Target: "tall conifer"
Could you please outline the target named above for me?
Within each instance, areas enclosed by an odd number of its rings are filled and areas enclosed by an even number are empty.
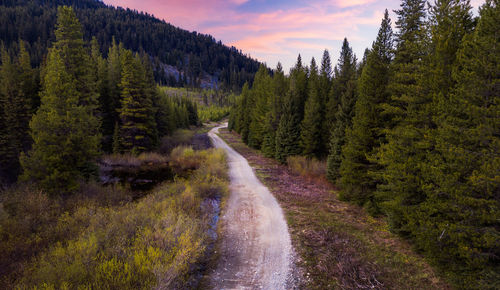
[[[355,114],[352,127],[347,130],[346,137],[346,143],[342,150],[342,160],[340,168],[341,197],[355,202],[361,205],[368,202],[371,209],[376,206],[373,199],[373,194],[379,181],[376,176],[380,174],[380,169],[371,157],[385,141],[384,131],[387,125],[383,114],[381,106],[388,101],[389,95],[387,91],[387,86],[389,78],[389,67],[392,57],[392,34],[391,21],[386,9],[376,40],[373,44],[372,49],[368,54],[359,82],[358,91],[359,95],[355,105]]]
[[[38,182],[49,194],[63,194],[71,192],[77,188],[79,179],[87,178],[96,171],[94,162],[99,152],[100,137],[99,132],[99,121],[94,114],[95,91],[85,81],[91,82],[90,70],[88,68],[88,55],[84,53],[83,41],[80,26],[75,14],[71,8],[64,6],[58,9],[58,23],[56,33],[56,41],[49,51],[42,81],[41,106],[30,122],[31,135],[34,141],[33,147],[29,153],[21,157],[21,163],[24,169],[23,178]]]
[[[424,182],[421,165],[426,164],[426,151],[431,149],[431,144],[428,137],[429,130],[432,126],[432,115],[430,109],[430,100],[428,86],[425,82],[428,53],[428,44],[425,7],[425,0],[404,0],[401,5],[401,9],[396,11],[398,18],[396,25],[399,30],[396,35],[396,48],[394,60],[391,66],[391,77],[389,87],[391,99],[384,107],[384,113],[391,118],[387,135],[388,144],[383,144],[378,154],[379,165],[385,168],[382,184],[378,186],[377,196],[382,202],[381,206],[389,218],[392,230],[404,234],[409,234],[407,213],[425,199],[425,192],[421,186]]]
[[[327,160],[327,178],[334,183],[339,176],[339,169],[341,161],[341,149],[345,142],[345,135],[346,129],[350,127],[354,111],[354,105],[356,101],[356,58],[346,38],[344,40],[340,56],[336,71],[336,75],[332,89],[333,93],[330,99],[329,104],[330,114],[332,114],[334,105],[339,99],[338,107],[335,111],[335,119],[331,132],[329,154]]]
[[[251,120],[249,131],[248,144],[252,147],[260,149],[265,136],[267,133],[265,125],[265,119],[270,109],[270,101],[273,93],[272,86],[272,80],[268,73],[267,68],[262,64],[255,76],[252,92],[255,102],[255,103],[250,116]]]
[[[309,95],[305,105],[305,109],[304,118],[301,124],[301,140],[302,154],[309,157],[319,157],[321,146],[321,134],[322,118],[320,94],[318,69],[314,58],[312,58],[308,82],[308,89]]]

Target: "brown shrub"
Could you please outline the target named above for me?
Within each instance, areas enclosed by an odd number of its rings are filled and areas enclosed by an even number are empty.
[[[309,158],[302,156],[291,156],[287,158],[287,164],[289,169],[293,172],[300,175],[307,177],[311,179],[322,180],[326,180],[326,161],[321,161],[313,158]]]

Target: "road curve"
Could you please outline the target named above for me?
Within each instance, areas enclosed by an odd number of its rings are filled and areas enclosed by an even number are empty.
[[[258,180],[246,159],[230,147],[216,134],[222,126],[211,130],[208,134],[216,148],[221,148],[226,151],[231,183],[230,187],[231,193],[228,199],[225,212],[221,219],[223,229],[219,251],[220,258],[217,267],[210,275],[211,286],[215,289],[289,289],[294,287],[290,285],[291,277],[292,247],[287,225],[281,208],[275,198],[263,184]]]

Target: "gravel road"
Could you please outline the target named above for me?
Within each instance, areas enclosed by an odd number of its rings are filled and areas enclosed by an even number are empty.
[[[291,281],[292,247],[287,225],[282,210],[274,197],[267,188],[258,180],[246,159],[230,147],[216,134],[221,126],[211,130],[208,134],[215,147],[224,149],[227,154],[227,159],[229,166],[229,174],[231,181],[231,193],[226,206],[225,212],[221,219],[223,229],[219,251],[220,258],[219,263],[210,277],[211,286],[215,289],[289,289],[294,288]]]

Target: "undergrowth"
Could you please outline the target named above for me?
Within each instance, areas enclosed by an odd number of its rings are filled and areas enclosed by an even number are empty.
[[[175,182],[165,183],[157,187],[148,195],[135,201],[131,199],[133,193],[128,189],[118,186],[103,187],[94,183],[83,186],[81,191],[66,199],[53,199],[31,186],[22,186],[2,193],[0,203],[0,264],[3,288],[17,287],[21,288],[68,289],[84,288],[107,289],[183,288],[196,286],[197,281],[194,272],[207,256],[207,244],[211,242],[207,232],[212,212],[202,204],[205,199],[219,198],[227,193],[228,182],[224,152],[218,150],[194,151],[189,148],[180,148],[173,151],[176,160],[188,162],[194,166],[187,178],[177,178]]]

